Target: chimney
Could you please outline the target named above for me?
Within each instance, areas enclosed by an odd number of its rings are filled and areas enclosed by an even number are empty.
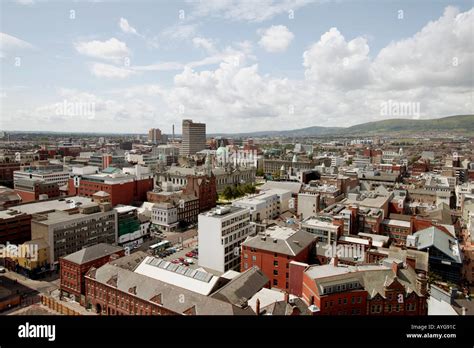
[[[392,270],[396,276],[398,273],[399,266],[397,262],[393,261],[395,262],[392,262]]]
[[[257,297],[256,304],[256,314],[259,315],[260,315],[260,301]]]
[[[406,262],[411,268],[416,269],[416,258],[412,256],[407,256],[406,258]]]
[[[338,267],[338,265],[339,259],[337,255],[333,258],[334,262],[334,264],[333,262],[334,267]]]
[[[466,308],[464,307],[462,307],[462,315],[465,316],[466,314]]]
[[[427,278],[425,274],[423,273],[418,273],[416,277],[416,286],[418,291],[424,296],[427,294]]]
[[[287,292],[285,292],[285,294],[284,298],[286,303],[289,303],[289,293]]]

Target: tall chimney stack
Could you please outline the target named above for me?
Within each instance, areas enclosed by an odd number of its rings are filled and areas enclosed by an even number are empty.
[[[257,297],[256,304],[256,314],[259,315],[260,315],[260,301]]]

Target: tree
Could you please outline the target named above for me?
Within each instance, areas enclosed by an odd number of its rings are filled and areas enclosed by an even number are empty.
[[[223,192],[223,195],[226,200],[229,200],[233,198],[233,194],[234,194],[233,190],[231,186],[227,186],[227,188],[226,186]]]

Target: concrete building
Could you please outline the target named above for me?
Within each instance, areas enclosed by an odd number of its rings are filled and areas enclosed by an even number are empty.
[[[341,226],[335,225],[332,223],[330,219],[322,217],[310,217],[302,221],[301,225],[301,229],[313,235],[318,238],[318,242],[322,244],[331,244],[336,243],[341,232]]]
[[[21,196],[12,189],[4,186],[0,186],[0,211],[3,210],[7,209],[13,206],[20,204],[22,201]]]
[[[113,244],[117,242],[117,212],[111,208],[110,204],[99,204],[91,203],[66,211],[60,211],[46,212],[42,214],[37,214],[31,222],[31,233],[32,239],[43,239],[50,245],[50,250],[49,263],[54,266],[58,264],[59,258],[77,251],[85,247],[101,243]]]
[[[67,184],[69,179],[69,172],[64,170],[58,171],[47,170],[27,171],[20,170],[14,172],[14,181],[15,185],[20,180],[28,179],[32,179],[45,182],[46,183],[55,183],[61,186]]]
[[[153,128],[148,131],[148,142],[150,142],[156,144],[161,144],[166,143],[166,136],[163,134],[162,133],[160,129],[156,128]]]
[[[182,140],[180,152],[180,156],[186,156],[193,155],[198,152],[206,148],[206,125],[203,123],[195,123],[191,120],[183,120],[182,125]]]
[[[132,206],[120,205],[113,209],[117,211],[118,237],[117,244],[122,247],[130,250],[136,248],[142,244],[147,236],[150,235],[149,222],[142,222],[139,218],[137,208]]]
[[[151,222],[155,225],[159,226],[159,229],[163,231],[168,232],[176,230],[178,226],[178,207],[173,204],[174,203],[168,202],[160,202],[154,204],[152,208],[151,217]]]
[[[319,204],[320,198],[319,194],[310,193],[309,191],[305,193],[299,193],[298,195],[297,214],[300,219],[305,219],[316,215],[320,209]]]
[[[210,211],[199,215],[198,220],[198,233],[199,245],[198,249],[199,255],[199,266],[220,272],[225,272],[229,270],[240,270],[240,245],[251,232],[250,221],[250,210],[237,207],[217,207]]]

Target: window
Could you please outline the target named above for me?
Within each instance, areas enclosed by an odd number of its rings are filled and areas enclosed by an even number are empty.
[[[273,263],[274,265],[274,267],[278,267],[278,261],[275,260]]]
[[[278,285],[278,280],[277,279],[273,279],[273,285],[276,286]]]
[[[273,273],[276,277],[278,274],[278,270],[274,270]]]
[[[252,257],[252,261],[256,261],[256,257],[254,254]]]

